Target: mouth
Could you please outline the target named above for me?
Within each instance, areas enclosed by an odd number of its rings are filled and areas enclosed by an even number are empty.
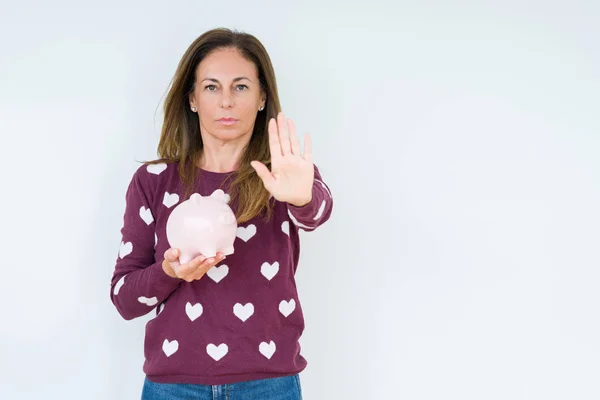
[[[237,119],[233,118],[222,118],[217,121],[220,123],[226,125],[232,125],[237,123],[238,121]]]

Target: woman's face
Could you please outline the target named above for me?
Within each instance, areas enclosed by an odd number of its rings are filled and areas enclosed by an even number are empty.
[[[196,107],[199,118],[201,132],[203,136],[209,135],[221,141],[238,140],[242,138],[250,140],[259,108],[265,104],[265,95],[259,84],[257,70],[254,64],[243,57],[237,49],[220,49],[214,51],[202,60],[196,71],[196,82],[193,92],[190,96],[190,107]],[[221,121],[222,118],[233,118],[233,121]]]

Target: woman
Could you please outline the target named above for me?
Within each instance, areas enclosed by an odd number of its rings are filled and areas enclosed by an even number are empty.
[[[251,35],[217,28],[203,34],[192,43],[181,59],[165,102],[165,117],[158,149],[160,159],[145,163],[135,171],[127,190],[122,239],[111,284],[111,300],[124,319],[129,320],[156,310],[156,316],[146,324],[143,399],[216,398],[235,400],[301,399],[299,373],[307,366],[298,342],[305,326],[294,277],[299,258],[299,230],[312,231],[329,219],[332,211],[332,196],[311,158],[310,139],[307,134],[302,152],[294,124],[281,111],[274,72],[269,56],[261,43]],[[233,255],[210,257],[199,256],[187,263],[179,263],[179,249],[170,248],[165,229],[170,212],[193,193],[208,196],[220,189],[226,193],[238,222]]]

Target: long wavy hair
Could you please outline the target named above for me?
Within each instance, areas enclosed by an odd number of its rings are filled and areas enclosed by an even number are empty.
[[[218,28],[206,32],[193,41],[183,55],[172,80],[164,105],[164,119],[158,149],[159,160],[143,161],[149,164],[179,162],[179,176],[185,187],[184,200],[192,194],[194,183],[201,171],[196,164],[203,148],[198,114],[191,111],[189,105],[189,97],[195,86],[197,65],[213,50],[235,48],[245,58],[256,65],[260,84],[266,95],[265,108],[257,116],[251,138],[243,154],[238,167],[231,176],[232,181],[228,191],[232,201],[237,203],[236,217],[239,224],[263,214],[269,220],[272,210],[272,204],[269,193],[264,187],[263,182],[249,163],[254,160],[260,161],[270,168],[271,158],[268,137],[268,121],[281,111],[275,74],[270,58],[265,48],[257,38],[250,34],[224,28]]]

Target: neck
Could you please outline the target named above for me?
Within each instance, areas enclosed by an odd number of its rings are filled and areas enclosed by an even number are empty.
[[[236,170],[238,167],[248,141],[237,141],[219,142],[212,140],[203,140],[203,148],[197,163],[198,167],[204,170],[212,172],[230,172]]]

